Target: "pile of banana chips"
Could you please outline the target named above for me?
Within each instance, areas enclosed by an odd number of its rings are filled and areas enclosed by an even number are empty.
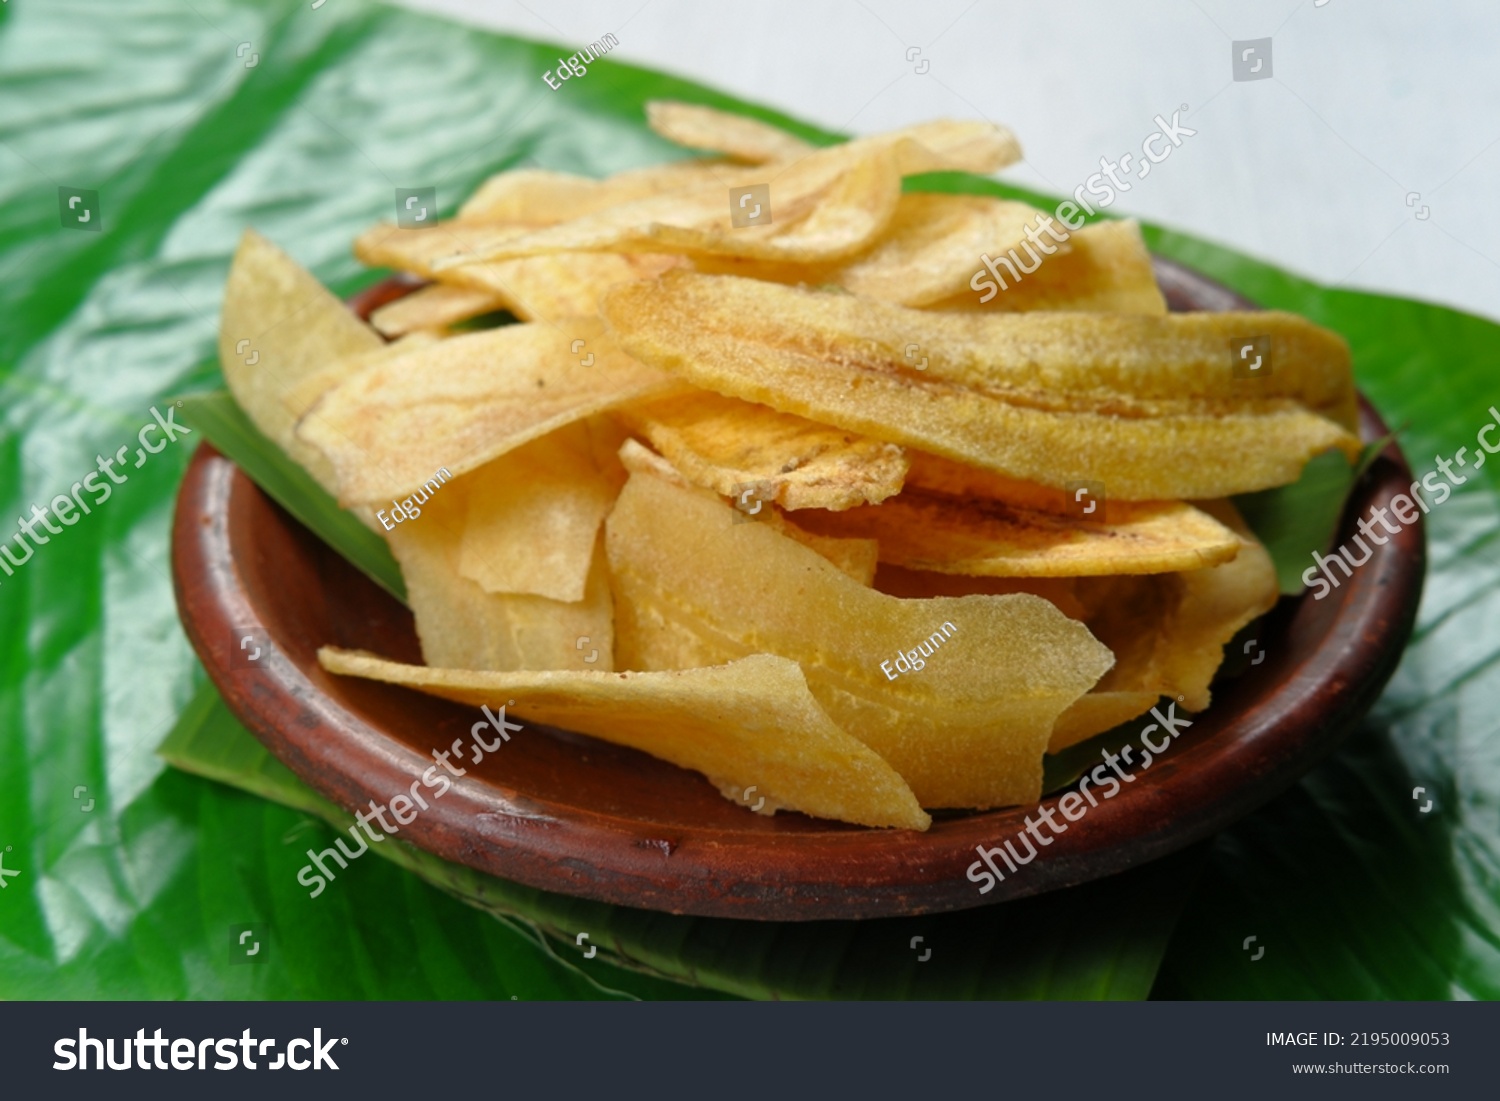
[[[819,149],[760,121],[678,103],[652,104],[652,128],[699,156],[598,180],[527,168],[489,178],[451,219],[420,230],[377,224],[354,243],[361,260],[427,281],[363,322],[273,244],[247,232],[225,289],[221,354],[231,392],[259,429],[387,540],[403,571],[426,665],[327,647],[320,656],[327,670],[401,685],[595,736],[700,772],[735,802],[753,786],[760,814],[782,809],[873,827],[927,829],[930,808],[991,808],[1039,800],[1044,757],[1143,714],[1164,695],[1201,711],[1228,639],[1278,599],[1273,565],[1226,498],[1295,481],[1311,456],[1358,449],[1349,351],[1340,337],[1287,313],[1168,313],[1136,224],[1120,220],[1082,228],[1029,275],[981,306],[968,286],[982,256],[1018,247],[1038,211],[1021,203],[971,195],[902,193],[903,177],[935,171],[996,172],[1021,155],[1011,134],[989,123],[941,121]],[[1232,370],[1232,343],[1254,333],[1275,369],[1251,381]],[[755,188],[770,206],[749,225],[734,197]],[[519,322],[484,329],[465,322],[503,309]],[[248,336],[259,358],[234,354]]]

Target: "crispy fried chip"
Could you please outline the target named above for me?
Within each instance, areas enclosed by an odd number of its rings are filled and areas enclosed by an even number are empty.
[[[1025,229],[1037,212],[1027,204],[982,196],[913,193],[904,195],[885,235],[869,250],[853,260],[834,280],[857,294],[910,306],[927,305],[963,291],[970,279],[976,257],[985,252],[1004,250],[1023,240]]]
[[[862,503],[878,503],[900,491],[907,463],[899,447],[704,390],[624,405],[615,414],[646,439],[691,482],[733,498],[749,489],[756,501],[771,502],[788,509],[846,509]]]
[[[722,170],[710,184],[609,207],[520,237],[494,229],[489,244],[473,239],[470,249],[435,264],[436,269],[562,251],[597,250],[728,255],[806,264],[836,261],[859,252],[873,242],[894,216],[903,175],[942,170],[992,171],[1015,159],[1019,152],[1008,132],[984,122],[937,122],[820,149],[783,165]],[[770,187],[770,221],[735,227],[732,216],[730,192],[759,185]]]
[[[912,569],[954,574],[1006,577],[1066,577],[1162,573],[1196,569],[1228,561],[1239,551],[1241,539],[1211,517],[1182,502],[1117,502],[1096,516],[1068,515],[1061,510],[1047,511],[1004,500],[965,498],[911,487],[880,506],[863,506],[839,513],[810,510],[797,516],[797,523],[822,534],[877,540],[882,561]]]
[[[436,333],[416,330],[380,347],[334,361],[320,370],[307,374],[297,384],[282,393],[282,403],[287,412],[299,418],[329,390],[366,370],[437,342],[440,338]]]
[[[395,525],[387,535],[393,553],[400,564],[425,662],[432,666],[485,670],[614,669],[613,612],[607,566],[602,545],[595,545],[583,601],[567,603],[533,595],[488,593],[458,572],[473,480],[462,477],[438,488],[426,502],[420,502],[420,514]]]
[[[617,286],[603,298],[605,317],[625,348],[643,361],[673,372],[700,387],[1057,488],[1080,482],[1102,483],[1111,500],[1168,500],[1225,496],[1293,482],[1309,458],[1333,446],[1357,454],[1349,351],[1341,338],[1294,315],[1274,312],[1179,314],[1162,317],[1041,313],[981,315],[912,310],[848,295],[814,292],[751,280],[674,271],[657,280]],[[1249,333],[1268,338],[1274,373],[1251,381],[1234,377],[1231,348]],[[925,363],[916,365],[906,353],[914,347]]]
[[[907,486],[956,497],[975,497],[1005,501],[1021,507],[1061,514],[1068,513],[1069,494],[1064,490],[1011,478],[996,472],[915,449],[907,449],[905,453],[908,459]]]
[[[1070,578],[1007,578],[977,577],[912,570],[888,564],[878,566],[873,586],[883,593],[905,599],[920,599],[941,596],[954,597],[972,595],[1009,595],[1017,593],[1031,593],[1049,601],[1071,618],[1081,620],[1086,618],[1087,610],[1075,594],[1075,580]]]
[[[611,286],[657,275],[682,262],[679,258],[646,253],[625,255],[599,252],[562,253],[436,269],[437,262],[447,258],[468,256],[485,241],[510,239],[525,231],[513,228],[443,222],[427,230],[403,229],[382,225],[371,228],[356,241],[356,253],[365,264],[395,268],[421,277],[441,280],[444,288],[429,288],[417,294],[450,288],[449,294],[486,295],[487,300],[465,299],[475,310],[469,315],[506,308],[521,319],[553,322],[596,313],[600,295]],[[428,307],[418,304],[407,308],[421,318]],[[408,299],[401,299],[384,309],[396,312]]]
[[[973,120],[939,119],[856,140],[847,144],[858,147],[861,143],[898,143],[915,142],[926,154],[903,164],[903,175],[940,171],[961,171],[981,175],[988,175],[1020,160],[1022,153],[1019,143],[1009,129],[989,123]]]
[[[993,806],[1034,801],[1040,794],[1041,758],[1057,716],[1100,677],[1113,660],[1082,626],[1039,597],[1023,595],[901,600],[857,585],[815,553],[762,523],[735,523],[733,509],[712,495],[641,472],[633,473],[605,526],[616,596],[618,663],[626,669],[690,668],[765,651],[800,661],[813,693],[838,725],[874,749],[906,779],[924,806]]]
[[[931,823],[905,782],[878,755],[837,727],[810,692],[797,663],[768,655],[755,655],[722,666],[692,670],[614,674],[566,671],[502,673],[405,665],[360,652],[324,647],[318,657],[328,671],[402,685],[472,706],[513,706],[512,715],[624,745],[705,775],[726,794],[757,788],[770,806],[867,826],[925,830]]]
[[[580,420],[524,445],[475,470],[465,479],[470,485],[468,512],[459,553],[459,574],[478,583],[485,592],[532,594],[563,602],[582,601],[598,532],[616,493],[609,478],[594,463],[587,425]]]
[[[1062,311],[1161,315],[1167,312],[1166,302],[1156,281],[1149,252],[1134,220],[1096,222],[1077,231],[1051,255],[1037,262],[1034,250],[1025,258],[1006,256],[1003,263],[998,250],[987,249],[972,256],[992,255],[995,272],[980,270],[965,279],[966,288],[945,299],[924,303],[937,310]],[[1028,275],[1024,269],[1028,259],[1039,265]]]
[[[756,164],[796,158],[812,151],[813,146],[778,127],[747,116],[734,114],[703,106],[668,100],[646,102],[647,122],[653,131],[680,146],[718,153],[747,164]]]
[[[334,485],[332,468],[320,453],[295,437],[296,421],[323,390],[309,391],[307,380],[316,375],[328,386],[363,369],[362,355],[380,352],[385,347],[380,335],[353,315],[345,305],[288,255],[251,229],[244,231],[228,275],[220,327],[219,352],[225,379],[236,401],[256,427],[328,489]]]
[[[1211,702],[1210,684],[1223,659],[1225,644],[1244,626],[1273,607],[1279,595],[1274,566],[1267,551],[1253,536],[1228,501],[1202,502],[1199,506],[1238,534],[1243,545],[1234,560],[1212,568],[1150,577],[1100,579],[1079,583],[1093,590],[1079,594],[1096,608],[1084,619],[1092,632],[1116,654],[1116,664],[1093,689],[1060,716],[1048,748],[1053,753],[1142,714],[1162,696],[1177,699],[1189,711],[1204,711]]]
[[[694,261],[695,270],[707,273],[735,275],[783,283],[816,286],[838,285],[860,295],[904,305],[923,306],[962,293],[970,281],[976,257],[987,251],[1002,251],[1025,239],[1022,232],[1038,212],[1027,204],[980,196],[910,193],[902,195],[890,224],[873,245],[838,265],[777,264],[731,256],[699,256]]]
[[[902,158],[918,158],[921,152],[874,145],[857,158],[824,156],[828,150],[779,169],[771,183],[771,221],[737,227],[733,224],[731,190],[767,182],[764,170],[726,170],[723,181],[617,206],[520,236],[492,228],[488,245],[475,234],[462,254],[434,261],[434,270],[441,272],[474,263],[572,251],[715,253],[808,263],[835,260],[862,250],[887,226],[899,201]]]
[[[751,519],[771,525],[776,530],[813,549],[858,583],[867,586],[873,582],[878,564],[878,547],[874,539],[833,537],[820,535],[790,522],[764,497],[751,500],[748,495],[740,501],[742,518],[747,522]],[[627,471],[649,473],[685,488],[695,484],[664,457],[655,454],[635,440],[627,440],[619,451],[619,458]]]
[[[386,337],[395,337],[421,330],[441,330],[450,325],[488,313],[507,308],[507,303],[490,290],[456,285],[436,284],[421,288],[374,311],[370,323]]]
[[[615,206],[718,181],[726,165],[718,161],[688,160],[621,172],[601,180],[542,169],[508,170],[489,177],[459,209],[456,220],[463,222],[492,222],[536,227],[555,224]]]
[[[340,502],[371,503],[411,493],[441,469],[456,477],[553,430],[624,401],[673,388],[670,378],[631,359],[600,333],[597,319],[577,318],[562,325],[520,324],[455,336],[383,363],[328,391],[298,424],[298,439],[321,450],[335,466]]]

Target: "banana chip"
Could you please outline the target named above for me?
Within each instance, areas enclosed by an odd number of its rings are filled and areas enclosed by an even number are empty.
[[[694,259],[694,269],[704,273],[734,275],[791,284],[815,286],[837,285],[857,294],[903,305],[922,306],[937,303],[967,288],[977,256],[986,251],[1002,251],[1024,240],[1024,230],[1038,212],[1026,204],[979,196],[911,193],[902,194],[888,228],[871,247],[841,264],[816,266],[768,263],[732,256],[701,256]]]
[[[718,181],[725,166],[722,162],[691,160],[621,172],[601,180],[559,172],[535,169],[506,170],[490,178],[458,209],[457,220],[461,222],[486,222],[537,227],[555,224],[615,206]]]
[[[364,653],[324,647],[318,656],[328,671],[401,685],[474,706],[514,706],[511,714],[639,750],[703,774],[730,797],[755,787],[772,807],[870,826],[925,830],[931,823],[906,784],[879,756],[838,728],[815,700],[797,663],[761,654],[715,668],[611,675],[589,672],[502,673],[405,665]]]
[[[921,599],[939,596],[998,595],[1029,593],[1049,601],[1071,618],[1081,620],[1086,618],[1088,611],[1076,594],[1076,581],[1071,578],[1000,578],[957,575],[914,570],[888,564],[879,565],[872,585],[882,593],[906,599]]]
[[[1060,311],[1164,315],[1168,307],[1157,283],[1149,252],[1135,220],[1103,221],[1077,230],[1029,274],[1024,273],[1025,258],[1010,258],[1015,271],[1000,263],[998,247],[971,254],[970,274],[963,290],[944,300],[923,303],[937,310]],[[992,254],[995,272],[973,271],[972,257]]]
[[[433,263],[437,272],[487,261],[514,259],[548,253],[584,251],[714,253],[807,263],[835,260],[859,251],[876,237],[893,216],[900,194],[902,151],[878,145],[856,159],[832,159],[818,153],[781,169],[769,184],[775,195],[769,212],[744,206],[749,218],[768,219],[735,226],[731,191],[768,183],[761,171],[749,177],[745,168],[727,172],[721,182],[612,207],[561,224],[522,235],[488,226],[488,244],[478,234],[467,237],[465,250]],[[907,158],[920,156],[908,149]]]
[[[901,448],[756,405],[701,391],[623,405],[616,413],[629,427],[643,436],[690,482],[734,499],[747,494],[757,502],[775,503],[786,509],[846,509],[862,503],[876,504],[900,491],[907,466]]]
[[[602,302],[611,329],[631,355],[706,389],[1056,488],[1094,482],[1113,500],[1168,500],[1227,496],[1294,482],[1309,458],[1334,446],[1356,455],[1355,402],[1348,350],[1342,339],[1295,316],[1276,312],[1181,314],[1158,317],[1030,313],[987,316],[912,310],[847,295],[815,292],[744,279],[674,271],[657,280],[615,287]],[[1275,372],[1250,382],[1234,377],[1231,347],[1248,333],[1267,338]]]
[[[228,274],[220,326],[219,353],[225,380],[237,403],[259,430],[331,491],[335,483],[333,470],[318,451],[299,440],[293,432],[298,419],[335,379],[359,373],[365,364],[361,357],[384,350],[380,335],[349,312],[344,304],[287,254],[252,230],[244,231]],[[315,375],[322,381],[309,393],[308,380]]]
[[[374,311],[371,317],[371,325],[387,337],[396,337],[420,330],[441,330],[450,325],[489,313],[507,308],[507,303],[493,291],[455,285],[435,284],[421,288]]]
[[[855,254],[872,243],[894,216],[903,175],[945,170],[994,171],[1019,155],[1010,134],[987,123],[936,123],[820,149],[787,164],[725,171],[711,184],[614,206],[518,237],[494,228],[488,245],[475,240],[463,253],[435,262],[436,270],[553,252],[592,251],[706,253],[805,264],[836,261]],[[733,193],[765,185],[771,210],[752,214],[736,226]],[[738,210],[751,210],[743,201]]]
[[[578,317],[564,326],[521,324],[454,336],[383,363],[329,390],[300,421],[297,439],[320,450],[335,467],[340,502],[369,504],[402,497],[421,488],[441,469],[454,478],[567,424],[629,400],[674,389],[673,380],[627,356],[599,332],[597,320]]]
[[[439,280],[450,291],[445,303],[456,301],[459,294],[474,296],[463,300],[473,315],[505,308],[524,321],[555,322],[596,313],[600,295],[611,286],[660,274],[681,262],[678,257],[643,254],[622,255],[596,252],[562,253],[438,269],[441,260],[471,256],[488,241],[513,239],[525,231],[514,227],[468,226],[455,222],[441,222],[430,229],[401,229],[382,224],[367,231],[356,241],[356,253],[367,265],[391,267],[424,278]],[[386,332],[391,310],[400,319],[404,298],[385,308],[375,320]],[[405,312],[422,320],[432,307],[422,303],[408,306]]]
[[[1040,794],[1042,757],[1057,716],[1098,680],[1113,660],[1106,649],[1050,603],[1030,594],[903,600],[857,585],[814,552],[762,523],[735,521],[733,509],[714,496],[641,472],[633,473],[605,526],[616,597],[617,662],[624,668],[654,670],[710,665],[763,651],[799,661],[814,695],[840,727],[861,740],[897,769],[925,807],[987,807],[1034,801]]]
[[[747,164],[754,164],[793,159],[811,152],[814,147],[782,129],[749,117],[678,101],[658,100],[646,103],[646,119],[653,131],[680,146],[718,153]]]
[[[1048,749],[1053,753],[1144,713],[1163,696],[1176,700],[1188,711],[1202,711],[1211,704],[1210,684],[1223,659],[1224,646],[1243,627],[1273,608],[1280,593],[1272,560],[1228,501],[1202,502],[1199,506],[1236,533],[1242,544],[1234,560],[1212,568],[1150,577],[1098,579],[1088,583],[1093,591],[1079,594],[1095,608],[1083,618],[1092,633],[1115,652],[1116,664],[1091,691],[1060,716]]]
[[[878,566],[878,547],[874,539],[852,538],[819,535],[789,521],[774,507],[759,499],[752,505],[746,498],[738,502],[743,522],[754,519],[816,551],[841,571],[860,584],[868,586],[873,583]],[[694,484],[664,457],[654,454],[633,439],[626,441],[619,451],[619,457],[627,471],[647,473],[666,480],[677,486],[685,488]]]
[[[418,502],[419,512],[396,525],[386,536],[403,575],[425,663],[431,666],[503,671],[565,669],[610,671],[614,668],[613,613],[608,572],[602,546],[595,545],[582,601],[566,602],[535,595],[490,593],[459,573],[472,479],[458,479],[439,488],[427,501]]]
[[[797,523],[822,534],[876,540],[881,561],[911,569],[956,574],[1008,577],[1066,577],[1161,573],[1199,569],[1231,560],[1240,551],[1241,539],[1210,516],[1182,503],[1114,503],[1107,516],[1065,515],[998,500],[969,499],[910,488],[882,505],[860,507],[836,514],[811,510],[798,515]]]
[[[532,594],[566,602],[583,601],[598,533],[618,487],[594,464],[588,426],[580,420],[530,442],[473,471],[465,480],[469,485],[468,509],[458,560],[459,575],[477,582],[486,593]]]

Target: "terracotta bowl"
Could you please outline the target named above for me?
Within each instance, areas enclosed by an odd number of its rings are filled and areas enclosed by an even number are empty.
[[[980,845],[992,847],[1018,834],[1031,807],[942,816],[927,833],[870,830],[784,813],[768,819],[733,805],[697,774],[589,738],[530,725],[403,828],[399,836],[449,861],[550,891],[675,913],[764,920],[855,919],[956,910],[1074,885],[1154,860],[1221,830],[1288,787],[1350,733],[1396,667],[1414,620],[1425,566],[1421,525],[1413,525],[1375,551],[1371,560],[1325,600],[1283,600],[1256,632],[1266,660],[1216,687],[1215,701],[1150,769],[1067,828],[1037,859],[984,895],[965,877]],[[325,673],[315,658],[321,644],[367,649],[402,661],[421,661],[410,613],[293,520],[212,447],[202,445],[180,490],[173,540],[175,583],[183,625],[231,711],[304,781],[344,808],[358,809],[406,790],[432,762],[430,752],[466,735],[477,716],[465,707],[392,686]],[[1353,531],[1352,520],[1406,489],[1413,479],[1393,444],[1356,486],[1339,539]],[[1254,308],[1230,292],[1175,264],[1158,261],[1158,275],[1173,309]],[[363,314],[414,286],[392,279],[364,293],[351,305]],[[1367,403],[1361,411],[1364,438],[1380,438],[1386,429]],[[266,651],[252,663],[239,643],[250,633]]]

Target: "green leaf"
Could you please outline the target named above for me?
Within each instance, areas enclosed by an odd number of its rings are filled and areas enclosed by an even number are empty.
[[[778,924],[676,916],[603,904],[532,889],[447,862],[398,840],[369,850],[472,905],[529,931],[586,977],[604,960],[648,974],[754,998],[1134,999],[1148,991],[1201,854],[1198,850],[1100,883],[1000,906],[920,918]],[[311,791],[238,724],[207,686],[158,751],[175,766],[320,817],[341,832],[356,820]],[[589,962],[580,958],[576,937],[584,932],[601,954]],[[331,846],[333,834],[319,831],[306,842],[313,850]],[[347,873],[338,872],[326,892],[340,891]],[[1108,922],[1088,919],[1097,913],[1109,914]]]
[[[1307,463],[1299,480],[1294,484],[1236,497],[1234,501],[1245,520],[1269,552],[1275,565],[1281,593],[1288,596],[1300,594],[1305,588],[1301,575],[1311,564],[1313,552],[1327,553],[1332,544],[1345,501],[1355,481],[1355,473],[1344,454],[1329,450]]]
[[[367,224],[393,215],[395,186],[436,186],[445,213],[490,172],[523,164],[597,175],[683,156],[642,124],[645,99],[673,96],[736,107],[730,97],[605,58],[555,93],[538,79],[561,47],[500,37],[353,0],[322,6],[275,0],[46,0],[0,6],[0,465],[0,516],[23,516],[116,453],[168,397],[221,387],[213,356],[223,279],[239,233],[252,224],[344,295],[379,277],[356,264],[348,243]],[[330,895],[312,901],[294,878],[311,844],[333,837],[320,818],[167,767],[152,751],[192,701],[202,676],[173,609],[168,531],[188,448],[170,448],[134,470],[109,500],[0,583],[0,843],[9,879],[0,908],[0,997],[596,997],[600,991],[538,945],[530,926],[501,924],[384,860],[358,861]],[[1291,793],[1223,835],[1170,947],[1159,991],[1206,997],[1273,995],[1495,997],[1500,989],[1495,930],[1500,909],[1500,761],[1492,747],[1500,688],[1500,506],[1490,465],[1425,518],[1432,566],[1416,639],[1389,692],[1355,739]],[[1319,286],[1210,243],[1147,225],[1151,246],[1271,307],[1299,312],[1349,339],[1360,384],[1390,423],[1409,422],[1402,444],[1419,476],[1474,439],[1500,398],[1492,381],[1500,340],[1495,324],[1429,304]],[[1021,963],[991,991],[1140,993],[1171,918],[1134,908],[1116,915],[1110,895],[1093,890],[1058,894],[1048,920],[1077,938],[1038,963]],[[850,941],[840,986],[796,981],[794,961],[778,956],[760,972],[719,962],[741,992],[892,990],[890,945]],[[746,959],[776,943],[774,925],[743,942],[708,924],[677,946],[678,925],[637,913],[642,929],[664,929],[649,958],[674,975],[688,959]],[[230,964],[228,927],[261,920],[277,933],[264,966]],[[101,233],[60,228],[57,187],[98,189]],[[599,981],[640,996],[686,996],[687,988],[614,969]],[[1006,906],[972,911],[976,925],[1034,935],[1039,920]],[[960,181],[1051,206],[1049,198],[994,183]],[[1268,948],[1252,965],[1239,945],[1255,934]],[[260,62],[248,70],[234,49],[251,40]],[[1437,798],[1427,816],[1411,796],[1418,785]],[[1120,929],[1118,952],[1099,947],[1111,927]],[[555,913],[549,928],[579,928]]]
[[[202,430],[205,437],[273,499],[334,550],[399,600],[406,601],[405,582],[386,542],[345,509],[285,453],[258,431],[227,391],[189,396],[180,400],[183,422]]]

